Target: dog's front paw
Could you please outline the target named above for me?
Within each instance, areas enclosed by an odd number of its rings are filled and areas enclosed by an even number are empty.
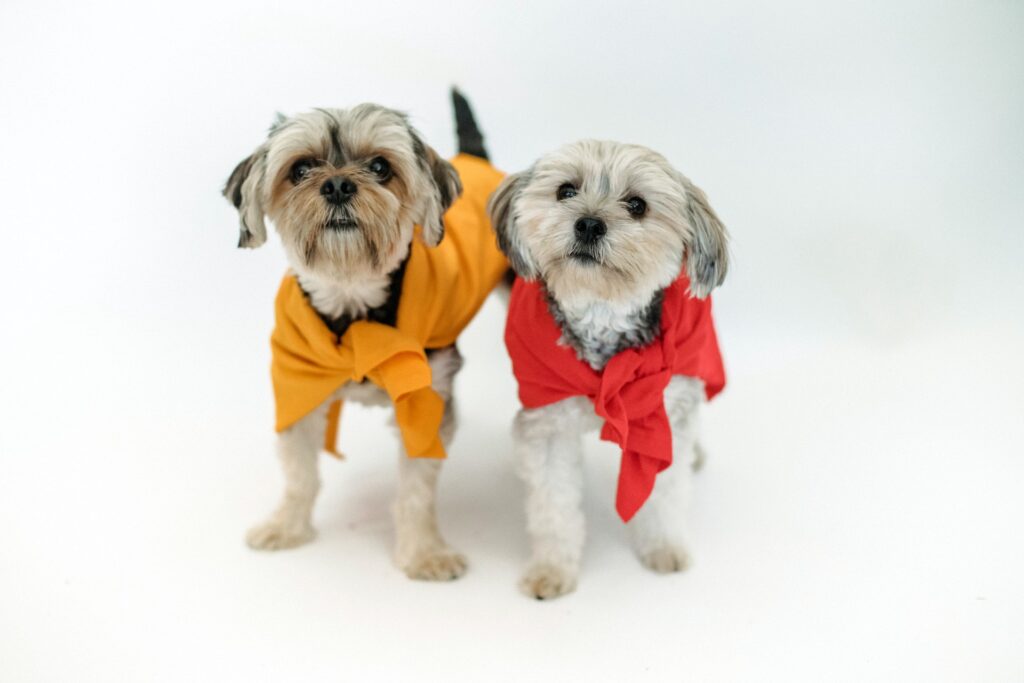
[[[689,567],[691,563],[690,555],[684,547],[680,545],[667,544],[641,553],[640,560],[645,566],[655,572],[664,574],[683,571]]]
[[[541,563],[532,565],[520,581],[520,587],[525,594],[538,600],[549,600],[572,592],[576,587],[577,577],[575,572],[552,564]]]
[[[246,542],[251,548],[259,550],[276,550],[292,548],[302,545],[312,540],[315,536],[315,532],[312,526],[306,522],[287,524],[275,519],[271,519],[250,529],[246,535]]]
[[[411,579],[433,581],[449,581],[461,577],[466,571],[468,564],[465,556],[447,547],[436,548],[415,553],[412,558],[404,567],[405,574]]]

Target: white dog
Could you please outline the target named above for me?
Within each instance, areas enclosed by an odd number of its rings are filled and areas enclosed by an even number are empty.
[[[488,206],[499,243],[519,277],[513,289],[506,338],[524,405],[513,427],[519,470],[527,485],[527,515],[533,555],[521,587],[529,595],[544,600],[572,591],[576,586],[583,543],[581,432],[603,425],[602,437],[624,446],[617,505],[641,562],[656,572],[681,571],[690,560],[683,519],[692,472],[700,462],[697,434],[698,407],[725,385],[710,310],[709,292],[723,281],[727,267],[727,233],[701,191],[658,154],[641,146],[583,140],[540,159],[529,170],[507,177]]]

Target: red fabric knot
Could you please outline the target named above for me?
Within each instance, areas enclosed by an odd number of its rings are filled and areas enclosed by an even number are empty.
[[[666,290],[662,305],[661,334],[646,347],[625,350],[612,357],[600,373],[579,359],[572,349],[558,343],[562,334],[548,307],[545,292],[540,284],[516,279],[511,296],[505,339],[519,387],[519,397],[525,408],[537,408],[575,396],[585,396],[592,401],[596,414],[604,420],[600,438],[618,444],[622,452],[615,508],[624,521],[629,521],[651,494],[657,474],[672,464],[672,434],[664,403],[664,391],[675,374],[703,379],[708,400],[724,388],[725,376],[711,315],[711,299],[698,300],[689,295],[689,281],[683,274]]]

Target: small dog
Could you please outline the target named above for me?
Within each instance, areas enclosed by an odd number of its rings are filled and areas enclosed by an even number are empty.
[[[447,580],[463,575],[467,561],[443,540],[436,523],[435,492],[444,449],[456,428],[452,384],[462,360],[453,342],[509,267],[494,241],[485,210],[486,199],[503,177],[491,167],[468,103],[453,89],[460,155],[450,164],[425,144],[402,113],[370,103],[347,109],[320,109],[274,122],[266,141],[235,168],[222,192],[240,212],[240,247],[255,248],[266,241],[265,215],[278,230],[291,268],[277,296],[272,368],[277,412],[278,450],[286,481],[283,499],[268,520],[250,530],[246,540],[252,548],[269,550],[295,547],[312,539],[311,511],[319,489],[318,450],[333,452],[341,398],[372,405],[393,405],[403,442],[397,499],[393,511],[396,528],[396,563],[413,579]]]
[[[627,523],[632,544],[644,565],[657,572],[680,572],[689,562],[683,516],[692,472],[702,460],[697,434],[698,407],[724,386],[724,373],[711,320],[709,292],[723,281],[728,265],[727,232],[702,192],[658,154],[641,146],[589,140],[571,144],[538,160],[529,170],[506,177],[488,205],[500,245],[518,276],[512,292],[506,338],[524,407],[517,415],[513,430],[519,471],[527,486],[526,508],[533,555],[520,587],[529,595],[542,600],[568,593],[576,587],[583,542],[581,432],[603,424],[602,437],[624,447],[616,508]]]

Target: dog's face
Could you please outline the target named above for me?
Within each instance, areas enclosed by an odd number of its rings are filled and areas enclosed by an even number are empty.
[[[257,247],[266,240],[265,215],[274,222],[293,266],[305,272],[326,276],[391,270],[407,251],[415,223],[422,227],[421,238],[432,247],[443,238],[443,214],[462,190],[455,169],[424,144],[404,115],[378,105],[363,104],[347,110],[322,109],[275,122],[266,141],[234,169],[223,192],[240,212],[240,247]]]
[[[685,261],[694,295],[704,296],[723,281],[727,267],[727,232],[706,201],[705,195],[658,154],[642,146],[587,140],[569,145],[538,160],[530,170],[507,177],[492,197],[489,208],[500,245],[519,276],[529,279],[540,278],[557,301],[603,300],[612,303],[636,302],[676,280]]]

